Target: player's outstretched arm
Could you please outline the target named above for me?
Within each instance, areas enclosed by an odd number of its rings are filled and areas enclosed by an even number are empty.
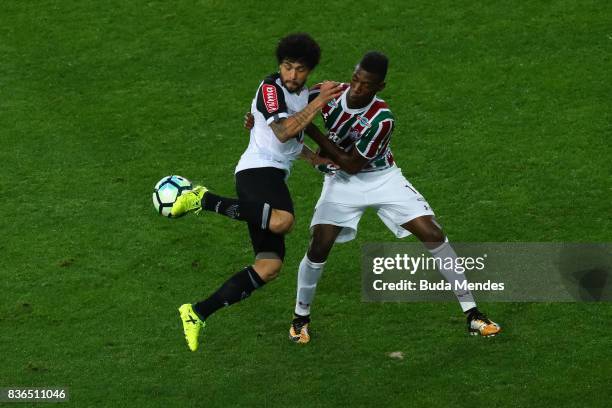
[[[338,166],[331,160],[327,158],[323,157],[317,152],[312,151],[307,145],[304,145],[301,152],[299,157],[307,162],[314,167],[316,167],[321,171],[325,172],[329,172],[335,170]],[[244,121],[243,125],[246,130],[250,131],[254,126],[254,116],[250,112],[246,112],[244,117]],[[322,166],[324,167],[317,167]]]
[[[326,81],[321,86],[319,95],[314,99],[302,110],[290,116],[271,123],[270,126],[279,141],[283,143],[299,134],[314,118],[323,106],[333,99],[339,96],[342,92],[341,84],[336,82]]]
[[[357,173],[365,167],[369,160],[357,152],[357,149],[353,148],[350,152],[344,152],[328,139],[328,137],[321,132],[316,125],[311,123],[306,127],[305,131],[320,147],[322,152],[323,152],[341,169],[349,174],[353,174]]]

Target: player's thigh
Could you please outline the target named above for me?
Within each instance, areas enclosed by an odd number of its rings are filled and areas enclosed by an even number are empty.
[[[405,224],[417,218],[425,216],[433,216],[434,213],[427,201],[401,173],[398,168],[386,183],[380,185],[374,192],[376,202],[373,206],[377,209],[377,213],[379,217],[392,232],[399,238],[410,235],[411,231],[404,228]]]
[[[255,201],[268,203],[272,209],[280,210],[290,213],[292,217],[294,213],[294,208],[291,196],[285,181],[285,174],[284,170],[268,167],[243,170],[235,174],[236,180],[236,191],[239,198],[243,200]]]
[[[353,179],[337,179],[333,177],[327,176],[319,199],[316,205],[315,210],[310,225],[312,233],[316,225],[328,225],[340,228],[335,242],[348,242],[356,236],[358,224],[367,206],[361,184],[350,180]]]
[[[268,230],[264,230],[252,224],[248,224],[249,233],[252,246],[256,259],[277,259],[283,262],[286,250],[285,247],[285,239],[284,235],[274,233]]]
[[[319,201],[315,209],[311,222],[311,232],[318,225],[329,225],[341,228],[336,238],[336,242],[346,242],[355,238],[357,231],[359,222],[365,210],[366,206],[349,205],[323,201]]]

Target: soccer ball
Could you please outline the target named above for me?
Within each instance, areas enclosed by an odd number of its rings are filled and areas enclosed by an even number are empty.
[[[193,188],[192,183],[187,179],[181,176],[175,175],[167,176],[163,178],[155,185],[152,197],[153,203],[156,210],[161,216],[171,217],[170,210],[177,198],[185,192]]]

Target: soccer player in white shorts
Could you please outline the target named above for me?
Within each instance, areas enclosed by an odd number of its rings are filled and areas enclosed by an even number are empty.
[[[198,186],[178,197],[171,210],[171,216],[178,217],[190,213],[212,212],[225,217],[247,223],[254,253],[254,262],[232,275],[214,292],[199,301],[180,305],[179,312],[187,345],[192,352],[199,348],[199,338],[208,318],[219,310],[244,300],[253,292],[278,276],[283,264],[285,253],[285,234],[291,230],[294,220],[293,202],[286,183],[293,161],[300,156],[314,162],[314,153],[303,147],[303,129],[326,103],[341,93],[337,83],[327,83],[323,85],[319,96],[309,100],[308,89],[305,84],[309,74],[318,65],[320,57],[320,46],[307,33],[295,33],[282,38],[277,45],[276,54],[279,69],[277,73],[267,76],[260,84],[251,104],[251,108],[255,119],[248,146],[236,166],[235,175],[237,198],[217,195],[203,186]]]
[[[311,223],[311,229],[317,225],[332,225],[341,227],[335,240],[339,243],[348,242],[356,237],[359,220],[367,208],[374,208],[381,220],[397,238],[403,238],[412,234],[402,226],[406,222],[422,216],[434,216],[433,212],[424,198],[403,175],[400,168],[392,166],[378,171],[359,173],[349,176],[339,172],[335,174],[326,176],[321,195],[316,206]]]
[[[321,111],[327,132],[323,134],[312,124],[306,128],[306,132],[320,147],[322,152],[335,162],[339,169],[335,173],[326,175],[321,195],[315,209],[311,224],[312,239],[307,252],[299,265],[295,315],[290,328],[289,338],[298,343],[308,343],[310,339],[309,329],[311,304],[327,258],[335,242],[346,242],[355,238],[359,221],[366,208],[374,208],[380,218],[396,237],[401,238],[414,234],[428,249],[434,258],[446,259],[458,257],[434,217],[434,213],[425,199],[402,174],[401,169],[396,166],[389,145],[394,126],[394,120],[387,104],[375,94],[384,88],[388,62],[387,57],[380,52],[367,52],[355,69],[350,84],[345,84],[342,95],[329,102]],[[457,290],[455,294],[467,319],[468,330],[472,335],[493,336],[501,331],[501,327],[478,310],[471,292]],[[464,281],[466,276],[444,266],[449,263],[441,262],[440,272],[449,282]],[[311,91],[312,97],[318,93],[315,86]]]

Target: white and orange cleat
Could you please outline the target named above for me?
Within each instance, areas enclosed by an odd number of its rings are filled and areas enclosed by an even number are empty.
[[[294,342],[300,344],[305,344],[310,341],[310,337],[309,328],[310,318],[308,317],[298,316],[293,319],[289,332],[289,338]]]
[[[468,332],[472,335],[479,335],[485,337],[493,337],[501,332],[501,327],[496,323],[487,318],[485,315],[476,309],[467,316],[467,320]]]

